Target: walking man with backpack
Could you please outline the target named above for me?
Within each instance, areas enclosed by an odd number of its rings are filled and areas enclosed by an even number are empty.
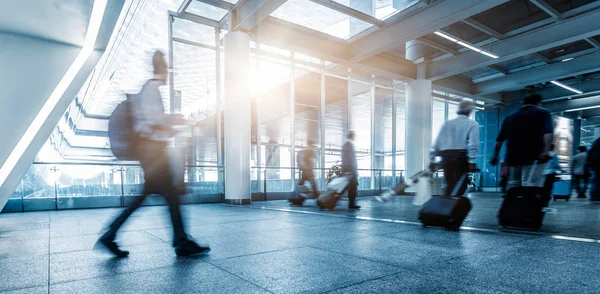
[[[128,145],[136,149],[131,152],[140,163],[144,172],[144,182],[143,195],[134,199],[129,205],[110,225],[108,229],[99,239],[97,245],[105,248],[118,257],[127,257],[130,252],[120,249],[115,241],[118,231],[135,210],[140,207],[146,197],[151,194],[158,194],[164,197],[168,205],[173,227],[173,245],[178,256],[184,256],[209,252],[211,247],[201,246],[189,238],[185,231],[181,213],[179,197],[174,186],[170,162],[166,150],[167,142],[175,133],[167,121],[161,96],[158,88],[166,84],[167,66],[163,52],[157,51],[153,54],[152,62],[154,69],[154,77],[145,83],[140,93],[124,102],[129,104],[133,128],[129,140],[136,142]],[[111,127],[113,123],[109,122],[109,135],[111,139],[111,145],[119,142],[112,142]]]

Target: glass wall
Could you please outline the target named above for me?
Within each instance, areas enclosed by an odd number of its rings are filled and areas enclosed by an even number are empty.
[[[372,155],[371,157],[372,143],[372,116],[371,112],[372,104],[372,88],[371,84],[357,81],[353,79],[350,82],[350,95],[349,99],[350,107],[350,128],[355,134],[354,146],[357,159],[359,179],[359,186],[365,188],[365,187],[372,188],[371,177],[372,179],[371,165]]]

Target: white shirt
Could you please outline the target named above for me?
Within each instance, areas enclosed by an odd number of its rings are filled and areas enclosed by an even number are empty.
[[[442,127],[434,144],[431,156],[432,162],[437,152],[447,150],[464,150],[468,152],[469,163],[476,163],[476,158],[478,154],[479,144],[479,124],[473,120],[464,115],[458,115],[457,118],[447,121]]]
[[[581,152],[573,156],[571,169],[572,167],[573,174],[580,175],[584,175],[585,173],[585,166],[587,159],[587,153],[585,152]]]

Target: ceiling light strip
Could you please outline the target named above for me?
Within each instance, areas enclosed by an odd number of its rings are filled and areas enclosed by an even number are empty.
[[[500,57],[490,52],[477,47],[448,34],[440,31],[436,31],[433,33],[448,40],[454,43],[456,43],[471,50],[495,59],[499,58]]]
[[[553,84],[560,87],[578,94],[582,94],[583,92],[579,90],[566,85],[557,81],[553,80],[554,81],[549,81]]]
[[[83,47],[42,107],[6,160],[0,169],[0,188],[4,183],[37,134],[55,107],[85,63],[93,51],[100,28],[108,0],[94,0],[92,11]]]

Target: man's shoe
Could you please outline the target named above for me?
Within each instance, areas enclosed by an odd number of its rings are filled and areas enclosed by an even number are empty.
[[[202,246],[191,240],[188,240],[175,247],[177,248],[175,249],[177,257],[178,256],[187,256],[200,254],[204,254],[209,253],[211,249],[208,245]]]
[[[99,249],[103,249],[108,251],[115,255],[117,257],[121,258],[126,257],[129,255],[129,251],[123,250],[122,251],[114,240],[114,237],[106,236],[106,234],[99,239],[94,247],[94,248]]]
[[[355,205],[351,205],[347,207],[349,208],[347,209],[360,209],[361,207],[362,206]]]

